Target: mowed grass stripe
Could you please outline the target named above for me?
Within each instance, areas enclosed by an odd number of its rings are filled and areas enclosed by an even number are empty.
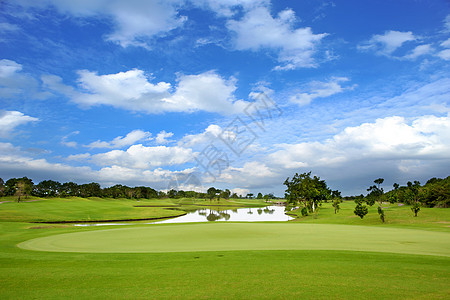
[[[132,227],[61,234],[28,240],[19,244],[20,248],[31,250],[59,252],[116,253],[183,252],[210,251],[253,250],[338,250],[384,252],[429,255],[450,256],[450,234],[443,232],[434,232],[411,229],[329,224],[262,223],[211,223],[203,224],[151,225],[143,227]]]

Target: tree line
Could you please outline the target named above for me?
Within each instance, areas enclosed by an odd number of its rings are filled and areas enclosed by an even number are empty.
[[[332,205],[336,214],[340,208],[339,204],[344,200],[352,200],[356,203],[354,214],[358,216],[362,219],[368,212],[368,208],[376,204],[378,213],[381,221],[385,223],[386,212],[390,204],[399,203],[410,205],[411,211],[416,218],[422,207],[441,207],[446,208],[450,207],[450,176],[444,179],[436,178],[431,178],[426,184],[422,186],[419,181],[407,182],[407,186],[401,186],[397,183],[393,183],[393,189],[385,193],[383,186],[384,178],[375,179],[372,185],[367,188],[368,194],[364,195],[345,197],[341,197],[341,193],[337,190],[331,190],[327,185],[325,181],[316,176],[311,176],[311,172],[299,174],[297,172],[290,180],[289,176],[284,183],[287,188],[285,192],[285,198],[287,202],[287,210],[299,209],[303,217],[313,213],[316,219],[323,202],[332,201]]]
[[[102,188],[99,183],[93,182],[85,184],[79,184],[72,182],[61,183],[57,181],[49,180],[44,180],[35,185],[29,177],[24,177],[20,178],[9,178],[6,182],[0,177],[0,197],[5,196],[16,196],[18,202],[29,196],[44,197],[81,197],[85,198],[90,197],[113,198],[142,199],[169,198],[189,198],[208,199],[212,200],[218,198],[216,200],[234,198],[254,198],[254,195],[250,193],[244,197],[232,192],[228,189],[223,190],[212,187],[205,193],[193,191],[176,190],[172,189],[166,192],[162,191],[158,191],[150,187],[143,186],[131,187],[119,184],[110,187]],[[263,195],[259,192],[256,199],[275,199],[274,194],[269,194]]]

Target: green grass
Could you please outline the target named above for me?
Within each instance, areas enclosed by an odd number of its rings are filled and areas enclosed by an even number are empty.
[[[32,250],[63,252],[98,252],[102,253],[119,252],[129,253],[150,252],[176,252],[238,250],[340,250],[386,252],[432,255],[450,256],[450,234],[442,232],[430,232],[419,230],[342,225],[318,224],[272,223],[219,223],[207,224],[189,224],[149,226],[142,227],[138,226],[104,230],[63,234],[34,239],[18,244],[22,248]]]
[[[163,224],[114,227],[77,227],[66,225],[26,224],[40,214],[42,218],[78,218],[88,211],[98,217],[106,215],[122,215],[125,211],[134,216],[139,208],[150,213],[154,207],[134,208],[136,201],[96,199],[85,200],[71,199],[67,202],[56,199],[16,204],[9,207],[7,202],[0,205],[0,249],[0,299],[300,299],[450,299],[449,215],[446,209],[422,209],[418,218],[413,218],[408,207],[396,207],[387,212],[387,224],[381,224],[373,208],[368,216],[362,220],[352,217],[352,203],[344,203],[338,215],[324,206],[315,220],[309,217],[286,223],[251,223]],[[61,247],[61,243],[86,249],[91,252],[57,252],[26,250],[18,246],[43,242],[42,247]],[[149,200],[138,204],[175,204],[166,200]],[[92,253],[99,249],[111,251],[115,253]],[[147,253],[133,253],[140,246]],[[184,252],[147,252],[154,251],[188,251]],[[157,214],[163,208],[157,207],[153,214]],[[27,222],[18,222],[19,217]],[[55,244],[46,244],[47,239]]]
[[[369,213],[362,219],[353,213],[356,204],[351,201],[347,201],[340,204],[341,208],[337,214],[334,213],[334,209],[330,203],[324,203],[320,209],[316,220],[312,215],[302,217],[300,211],[297,210],[292,213],[299,219],[293,220],[293,222],[325,224],[341,224],[352,225],[373,226],[396,227],[426,230],[441,231],[450,232],[450,209],[434,208],[430,208],[422,207],[417,217],[414,217],[408,205],[398,206],[398,204],[391,204],[386,213],[386,222],[382,223],[377,212],[377,206],[376,204],[369,208]]]
[[[86,198],[53,198],[49,199],[36,199],[32,202],[9,202],[0,204],[0,221],[29,222],[41,222],[48,221],[52,222],[75,221],[108,220],[117,220],[138,219],[162,217],[172,217],[182,215],[183,211],[173,210],[168,210],[161,207],[133,207],[136,205],[144,205],[148,204],[155,205],[164,205],[168,207],[174,206],[172,202],[157,200],[144,200],[138,201],[134,200],[120,199]]]

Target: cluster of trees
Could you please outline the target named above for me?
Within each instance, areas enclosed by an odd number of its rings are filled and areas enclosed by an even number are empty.
[[[323,201],[324,202],[331,200],[335,213],[337,213],[343,200],[352,200],[357,204],[353,213],[362,219],[368,212],[368,208],[376,204],[378,213],[381,221],[385,223],[386,213],[390,204],[400,202],[411,206],[411,210],[416,218],[422,206],[429,207],[450,207],[450,176],[444,179],[434,178],[428,180],[426,184],[421,186],[419,181],[408,182],[406,186],[400,186],[396,183],[393,184],[393,189],[385,193],[382,185],[385,179],[381,178],[374,180],[374,184],[367,189],[368,193],[366,196],[362,195],[342,198],[339,191],[332,191],[327,185],[325,181],[316,176],[311,177],[311,172],[296,174],[291,179],[287,178],[284,184],[287,187],[285,195],[288,204],[287,209],[299,207],[303,216],[313,213],[316,218]]]
[[[399,202],[405,204],[410,205],[411,210],[415,217],[417,217],[421,207],[441,207],[446,208],[450,207],[450,176],[444,179],[430,178],[425,185],[421,186],[419,181],[407,182],[407,186],[400,186],[396,183],[393,184],[393,189],[385,193],[381,185],[384,181],[384,178],[379,178],[374,181],[375,185],[370,186],[367,190],[370,192],[365,196],[361,195],[360,196],[352,197],[356,204],[354,212],[357,215],[362,219],[368,212],[367,205],[372,206],[377,202],[378,206],[377,210],[381,220],[385,222],[385,214],[390,204]]]
[[[42,181],[35,185],[32,180],[26,177],[20,178],[11,178],[5,182],[0,177],[0,196],[17,196],[18,202],[23,198],[30,196],[45,197],[94,197],[117,198],[139,199],[168,198],[183,198],[216,199],[243,198],[242,196],[232,192],[228,189],[222,190],[212,187],[205,193],[193,191],[187,191],[171,189],[166,193],[162,191],[158,191],[152,188],[143,186],[131,187],[119,184],[105,188],[101,188],[100,184],[94,182],[85,184],[79,184],[72,182],[61,183],[57,181],[49,180]],[[273,194],[262,195],[258,193],[257,199],[274,199]],[[253,198],[253,194],[247,194],[246,198]]]
[[[20,178],[12,178],[4,182],[4,180],[0,178],[0,196],[18,196],[18,202],[20,202],[21,198],[30,196],[45,197],[99,197],[122,198],[156,198],[162,196],[161,193],[151,188],[142,186],[140,187],[130,187],[122,185],[116,185],[106,188],[101,188],[100,184],[94,182],[85,184],[79,184],[72,182],[61,183],[57,181],[49,180],[42,181],[35,185],[32,180],[26,177]]]
[[[291,209],[294,207],[301,206],[301,215],[306,216],[310,213],[313,213],[315,218],[316,218],[322,203],[333,199],[333,206],[335,209],[335,213],[340,210],[339,204],[341,200],[341,193],[338,191],[332,191],[327,185],[325,181],[316,176],[311,177],[311,172],[299,174],[297,172],[291,179],[287,178],[284,184],[287,188],[285,193],[285,197],[287,204],[287,209]]]

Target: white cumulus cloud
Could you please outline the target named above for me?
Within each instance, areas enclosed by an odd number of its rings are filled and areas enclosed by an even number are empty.
[[[79,71],[79,86],[77,90],[62,84],[60,79],[54,76],[45,78],[45,82],[48,88],[64,94],[69,97],[76,103],[85,108],[98,105],[107,105],[132,111],[138,111],[155,114],[166,112],[187,112],[204,111],[225,114],[232,114],[242,112],[248,102],[235,99],[236,82],[234,78],[225,79],[212,71],[206,72],[196,75],[180,75],[176,86],[172,87],[171,83],[159,82],[153,85],[142,70],[135,69],[114,74],[99,75],[95,72],[85,70]]]
[[[106,36],[106,39],[117,43],[124,47],[130,46],[141,46],[147,48],[152,38],[166,35],[172,30],[183,25],[187,18],[179,14],[177,8],[185,2],[178,0],[130,0],[126,1],[118,0],[95,0],[83,1],[61,0],[34,1],[18,0],[18,3],[25,7],[38,8],[44,9],[50,7],[56,8],[61,13],[77,18],[109,18],[112,22],[113,30],[110,34]]]
[[[416,40],[417,39],[411,31],[405,32],[390,30],[382,34],[373,35],[371,39],[364,43],[358,46],[358,49],[363,50],[368,50],[375,51],[376,54],[389,56],[393,54],[397,49],[401,47],[404,43]]]
[[[36,99],[41,99],[45,98],[49,95],[39,90],[39,82],[35,79],[29,74],[23,71],[23,66],[20,64],[14,61],[6,59],[0,59],[0,98],[14,98],[20,96],[30,96]]]
[[[309,27],[294,29],[296,19],[294,11],[290,9],[286,9],[278,13],[276,17],[272,16],[268,7],[261,6],[250,10],[244,14],[241,20],[229,20],[227,23],[227,28],[235,34],[234,42],[236,50],[248,50],[257,51],[263,49],[267,49],[276,52],[278,56],[278,60],[281,64],[275,69],[286,70],[304,67],[315,67],[317,64],[314,59],[317,44],[328,34],[314,34]]]
[[[309,104],[316,98],[322,98],[331,96],[342,92],[346,90],[353,89],[354,86],[347,87],[343,87],[340,82],[346,82],[350,80],[349,78],[345,77],[333,77],[330,81],[326,82],[314,81],[309,84],[309,91],[302,93],[298,93],[290,97],[290,101],[297,104],[301,106]]]
[[[156,137],[155,140],[158,144],[165,144],[169,142],[170,141],[166,139],[172,137],[174,134],[171,132],[167,132],[163,130],[164,131],[159,132]]]
[[[420,45],[416,47],[408,54],[407,54],[401,58],[409,60],[414,60],[421,56],[429,54],[433,52],[433,49],[430,44],[426,44],[424,45]]]
[[[130,132],[125,136],[119,136],[108,142],[106,141],[102,141],[98,140],[87,145],[85,147],[94,148],[121,148],[132,145],[140,141],[145,141],[151,139],[151,133],[140,130],[134,130]]]
[[[181,165],[193,159],[192,150],[176,146],[174,147],[159,146],[153,147],[147,147],[140,144],[130,146],[127,150],[114,150],[104,153],[92,155],[91,160],[96,164],[102,166],[118,166],[139,169],[150,169],[156,167],[164,166]]]
[[[375,123],[365,123],[358,126],[346,128],[332,138],[322,142],[307,142],[296,144],[289,144],[279,145],[283,149],[270,154],[271,162],[284,168],[342,167],[352,162],[365,161],[377,161],[382,164],[388,161],[395,165],[401,160],[432,160],[444,159],[446,163],[450,163],[450,116],[443,117],[429,116],[418,117],[410,123],[402,117],[394,116],[381,119],[377,119]]]
[[[9,137],[13,130],[18,126],[32,122],[39,121],[39,119],[34,117],[28,116],[18,111],[4,111],[0,110],[0,137],[4,137],[5,138]]]

